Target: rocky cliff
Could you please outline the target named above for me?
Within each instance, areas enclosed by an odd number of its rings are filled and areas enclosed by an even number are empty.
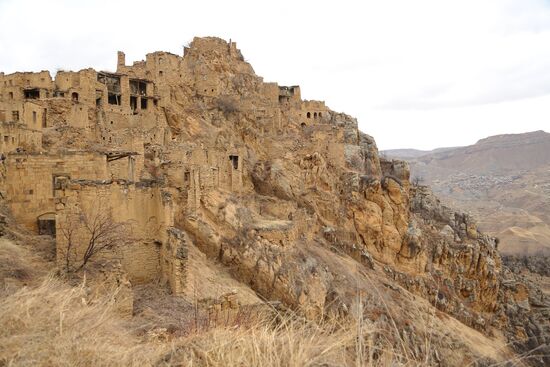
[[[481,233],[471,217],[443,206],[427,187],[411,184],[409,166],[405,161],[381,159],[373,138],[360,131],[355,118],[329,110],[322,101],[302,101],[298,87],[282,87],[259,78],[234,44],[215,38],[196,38],[182,56],[160,53],[147,55],[147,60],[127,66],[119,61],[121,106],[115,88],[107,84],[109,106],[101,97],[84,100],[84,90],[71,101],[41,101],[45,104],[86,106],[88,113],[78,118],[68,112],[50,108],[59,116],[44,129],[44,143],[39,151],[64,155],[67,148],[107,153],[107,163],[115,161],[115,157],[136,157],[122,171],[129,172],[125,182],[137,182],[136,190],[151,186],[150,197],[162,201],[163,214],[171,207],[172,213],[160,222],[160,210],[148,210],[155,204],[146,204],[150,218],[143,222],[171,226],[181,232],[187,246],[197,247],[207,258],[224,266],[234,279],[250,287],[263,299],[277,301],[309,318],[337,316],[357,317],[357,304],[373,304],[373,284],[384,285],[425,299],[441,311],[486,334],[514,329],[514,335],[531,336],[530,327],[515,321],[520,317],[508,311],[510,307],[525,307],[528,297],[521,286],[506,280],[494,238]],[[58,218],[66,212],[73,197],[65,194],[85,184],[74,182],[74,173],[66,186],[55,188]],[[150,241],[162,246],[158,255],[162,277],[174,277],[163,261],[170,243],[160,236]],[[124,83],[126,77],[137,82],[137,95],[131,93],[126,107]],[[140,95],[140,79],[154,86],[151,93]],[[6,168],[6,186],[17,164],[24,165],[23,161]],[[123,260],[134,272],[132,260],[137,254],[128,253]],[[113,178],[122,170],[109,166]],[[413,326],[406,338],[414,338],[416,331]],[[102,178],[102,187],[116,183]],[[545,345],[546,339],[539,339],[536,346]],[[117,185],[116,190],[131,190]],[[198,279],[201,274],[186,274]],[[534,363],[544,363],[540,356]]]

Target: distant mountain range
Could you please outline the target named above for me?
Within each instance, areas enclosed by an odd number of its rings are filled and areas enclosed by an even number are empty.
[[[413,179],[432,186],[444,202],[470,212],[479,220],[480,229],[501,238],[500,250],[506,254],[532,254],[541,252],[550,253],[550,134],[543,131],[536,131],[522,134],[512,134],[493,136],[480,140],[474,145],[464,147],[444,148],[427,151],[408,149],[387,150],[382,152],[386,157],[404,159],[410,162]]]
[[[437,148],[433,150],[428,150],[406,149],[401,149],[387,150],[380,152],[390,157],[398,157],[401,159],[406,159],[417,158],[426,155],[430,154],[443,152],[460,148],[462,147],[447,147],[445,148]]]

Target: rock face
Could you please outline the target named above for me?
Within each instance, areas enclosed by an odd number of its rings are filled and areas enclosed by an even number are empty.
[[[499,301],[503,305],[502,310],[510,322],[506,331],[508,339],[512,342],[515,348],[529,356],[534,365],[550,365],[550,279],[548,271],[550,263],[550,258],[541,256],[536,258],[508,256],[503,259],[506,266],[503,275]]]
[[[34,74],[2,75],[2,107],[9,112],[23,107],[20,116],[30,116],[25,125],[45,135],[41,148],[5,149],[3,185],[13,214],[31,229],[57,234],[58,251],[66,251],[66,213],[77,207],[89,217],[94,205],[94,191],[118,205],[113,210],[113,220],[131,220],[140,235],[135,247],[116,252],[134,284],[157,278],[168,279],[174,292],[185,292],[186,244],[192,243],[212,260],[227,266],[237,280],[247,284],[265,299],[279,301],[311,318],[350,309],[358,293],[369,293],[369,282],[355,281],[331,257],[346,257],[359,272],[382,273],[468,325],[487,331],[490,327],[507,328],[508,322],[501,298],[502,267],[494,239],[480,233],[471,217],[445,208],[427,187],[411,186],[408,163],[380,158],[374,139],[358,130],[355,118],[329,110],[322,101],[302,101],[299,86],[284,87],[262,81],[244,59],[235,44],[215,38],[196,38],[182,56],[159,52],[147,55],[147,59],[127,67],[120,53],[117,74],[88,71],[58,73],[56,79]],[[66,151],[66,146],[86,152],[77,154]],[[19,94],[14,103],[7,97],[8,93]],[[32,178],[41,173],[46,177],[38,182]],[[32,114],[36,105],[40,116]],[[38,89],[38,95],[25,92]],[[22,209],[29,200],[34,204]]]

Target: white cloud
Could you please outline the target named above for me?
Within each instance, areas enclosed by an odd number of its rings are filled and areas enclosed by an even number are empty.
[[[86,68],[111,69],[115,67],[117,49],[125,50],[128,61],[142,59],[146,53],[159,50],[181,53],[183,45],[195,36],[215,35],[236,41],[259,75],[282,84],[301,84],[304,98],[325,100],[330,107],[358,116],[362,130],[374,136],[382,148],[403,147],[431,148],[436,146],[468,144],[490,134],[541,129],[549,130],[550,56],[550,2],[542,0],[521,0],[447,1],[443,0],[329,1],[301,1],[280,0],[276,2],[224,1],[183,2],[179,1],[64,1],[0,0],[0,71]]]

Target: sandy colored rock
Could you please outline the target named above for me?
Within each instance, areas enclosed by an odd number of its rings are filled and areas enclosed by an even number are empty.
[[[502,291],[502,266],[494,238],[480,233],[471,217],[443,206],[428,188],[411,184],[408,163],[380,157],[374,139],[358,130],[357,120],[350,116],[330,110],[323,101],[302,100],[299,86],[280,86],[258,77],[234,43],[210,37],[194,39],[181,56],[165,52],[147,54],[145,60],[126,65],[123,52],[118,54],[116,74],[92,70],[58,72],[53,81],[48,72],[0,74],[0,122],[5,130],[16,125],[26,138],[0,146],[3,152],[1,185],[15,219],[30,230],[56,237],[58,267],[81,259],[90,240],[86,225],[71,226],[72,221],[90,224],[94,211],[109,212],[113,223],[126,223],[134,241],[121,247],[114,245],[91,262],[118,260],[132,285],[160,283],[177,295],[187,296],[201,280],[201,268],[190,263],[204,258],[227,271],[233,279],[256,292],[262,299],[280,302],[311,319],[333,312],[344,315],[360,295],[374,296],[370,277],[383,277],[393,289],[403,289],[432,303],[440,310],[479,331],[506,330],[512,325],[504,304],[520,305],[526,300],[524,292]],[[246,292],[229,294],[224,290],[211,306],[212,314],[238,310],[242,301],[252,296]],[[70,242],[67,230],[76,227]],[[42,134],[42,144],[31,144]],[[202,293],[215,294],[210,288]]]

